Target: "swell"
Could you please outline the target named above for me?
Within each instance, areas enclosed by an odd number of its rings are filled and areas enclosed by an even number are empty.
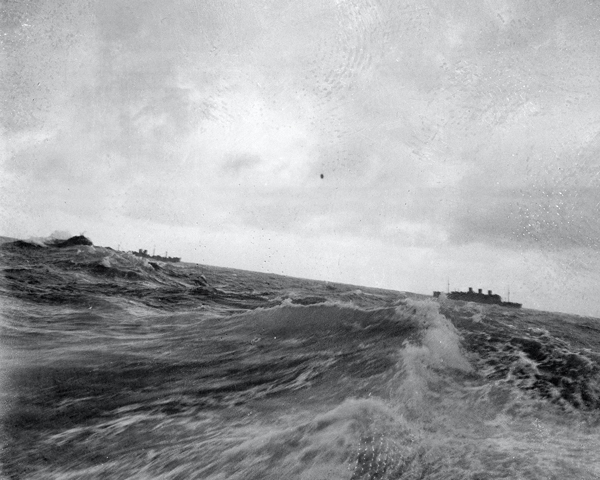
[[[94,313],[61,312],[50,318],[39,316],[29,319],[29,325],[9,328],[13,346],[23,353],[20,363],[9,372],[5,387],[20,394],[9,414],[14,424],[26,429],[33,425],[59,425],[69,418],[79,421],[92,421],[124,407],[137,411],[174,414],[237,405],[268,396],[292,392],[319,384],[327,386],[334,379],[342,389],[345,381],[344,394],[357,393],[396,368],[397,350],[402,341],[415,331],[415,325],[399,317],[393,309],[366,310],[338,305],[297,306],[290,303],[268,309],[260,309],[240,315],[224,316],[186,314],[120,323],[115,318]],[[37,342],[32,354],[24,355],[31,341]]]
[[[268,305],[272,298],[250,290],[228,291],[209,285],[201,267],[187,264],[175,265],[149,261],[125,252],[116,252],[110,248],[89,246],[63,248],[58,251],[46,248],[23,251],[0,251],[3,266],[0,278],[0,289],[12,297],[48,306],[67,305],[105,308],[117,298],[126,299],[140,306],[165,311],[184,311],[202,305],[244,309]]]
[[[284,338],[299,336],[321,337],[336,336],[341,339],[351,337],[357,338],[363,335],[388,335],[394,337],[405,337],[418,326],[411,318],[412,314],[408,309],[400,310],[396,307],[366,309],[358,307],[351,303],[343,303],[331,301],[325,301],[321,303],[304,305],[298,300],[284,300],[282,304],[271,308],[261,308],[238,315],[233,316],[227,321],[236,323],[242,328],[249,327],[266,335],[272,335]]]
[[[95,346],[83,341],[68,357],[60,350],[50,363],[23,363],[10,374],[10,387],[16,394],[4,426],[10,442],[4,455],[17,479],[24,464],[31,468],[29,478],[57,478],[66,471],[74,478],[236,478],[243,479],[310,478],[382,479],[387,478],[501,478],[510,473],[516,479],[522,472],[541,471],[555,465],[530,443],[539,428],[538,418],[530,422],[494,403],[494,393],[487,388],[496,382],[485,369],[488,360],[477,349],[476,332],[490,334],[489,323],[502,335],[512,332],[506,324],[483,315],[450,321],[452,314],[442,314],[437,302],[405,300],[384,308],[360,308],[353,304],[328,301],[304,305],[286,299],[282,304],[241,313],[193,312],[122,321],[126,330],[105,331],[106,340],[96,339]],[[573,454],[573,444],[553,440],[566,432],[548,422],[545,446],[560,459]],[[74,326],[82,332],[103,326],[102,318],[88,317]],[[76,313],[63,312],[59,322],[66,327]],[[587,440],[591,452],[597,444],[579,430],[576,439]],[[528,346],[516,340],[516,348],[527,350]],[[561,458],[559,447],[571,447]],[[583,466],[574,471],[586,478]]]
[[[20,432],[41,429],[54,430],[120,416],[120,411],[158,415],[193,415],[208,408],[215,409],[247,404],[269,396],[293,396],[298,390],[321,389],[320,401],[384,392],[390,379],[399,372],[398,353],[403,341],[418,334],[422,328],[414,306],[365,310],[348,305],[328,304],[301,306],[289,303],[272,308],[255,310],[240,315],[199,317],[191,314],[158,318],[148,322],[128,323],[127,334],[112,331],[109,321],[105,325],[99,317],[75,320],[75,316],[61,317],[57,332],[69,339],[50,336],[30,356],[22,356],[20,362],[8,374],[5,385],[15,395],[4,422],[11,432]],[[104,331],[95,333],[91,344],[90,334],[104,325]],[[35,331],[43,333],[44,325],[38,325]]]
[[[562,407],[580,412],[597,410],[597,350],[592,338],[597,329],[592,322],[571,322],[568,327],[536,314],[458,304],[455,309],[433,301],[413,301],[399,294],[255,273],[184,265],[155,268],[123,254],[100,250],[63,252],[47,258],[32,252],[26,260],[13,262],[2,285],[10,299],[2,313],[3,343],[10,343],[12,350],[3,349],[3,433],[7,448],[2,455],[11,477],[17,478],[146,478],[347,478],[358,479],[409,478],[543,478],[529,472],[563,472],[562,478],[590,478],[599,441],[593,426],[580,427],[574,414],[562,422]],[[573,455],[584,455],[591,467],[573,465]],[[52,302],[42,296],[46,287],[57,296]],[[208,284],[199,286],[201,272]],[[117,273],[129,270],[140,276]]]

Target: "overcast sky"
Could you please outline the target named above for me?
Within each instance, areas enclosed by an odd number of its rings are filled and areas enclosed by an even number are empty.
[[[55,1],[3,1],[0,15],[2,130],[0,179],[1,235],[24,237],[49,235],[54,229],[86,234],[96,244],[131,249],[146,248],[194,262],[424,293],[439,290],[473,287],[510,295],[527,307],[600,316],[600,2],[577,0],[435,0],[422,2],[361,0]]]

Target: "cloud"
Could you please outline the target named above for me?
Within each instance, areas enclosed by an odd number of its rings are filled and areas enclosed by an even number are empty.
[[[600,194],[596,188],[571,188],[563,190],[556,188],[543,188],[531,186],[527,189],[493,189],[486,192],[471,192],[470,201],[461,203],[448,221],[449,241],[459,245],[480,242],[495,246],[516,249],[536,249],[544,251],[557,251],[575,248],[585,248],[598,251],[600,247],[600,228],[597,224],[596,217],[600,202]]]
[[[244,173],[244,170],[250,170],[257,167],[261,163],[261,159],[258,155],[244,154],[226,154],[223,160],[223,168],[225,172],[228,172],[234,175],[239,175]]]

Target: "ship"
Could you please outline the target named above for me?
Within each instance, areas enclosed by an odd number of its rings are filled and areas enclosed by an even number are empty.
[[[181,257],[171,257],[167,255],[168,251],[165,256],[155,255],[150,255],[147,250],[140,249],[136,252],[130,252],[134,255],[143,258],[165,262],[169,262],[176,263],[181,261]]]
[[[487,294],[482,293],[482,289],[478,289],[478,292],[474,292],[470,286],[468,292],[454,291],[446,294],[446,298],[453,300],[460,300],[469,302],[473,302],[485,304],[491,304],[513,308],[521,308],[523,304],[509,301],[503,301],[500,295],[494,294],[489,289]],[[434,290],[433,295],[436,298],[440,298],[441,292]]]

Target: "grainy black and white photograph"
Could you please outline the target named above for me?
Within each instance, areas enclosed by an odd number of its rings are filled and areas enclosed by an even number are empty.
[[[600,465],[600,2],[593,0],[0,0],[0,480],[598,480]]]

